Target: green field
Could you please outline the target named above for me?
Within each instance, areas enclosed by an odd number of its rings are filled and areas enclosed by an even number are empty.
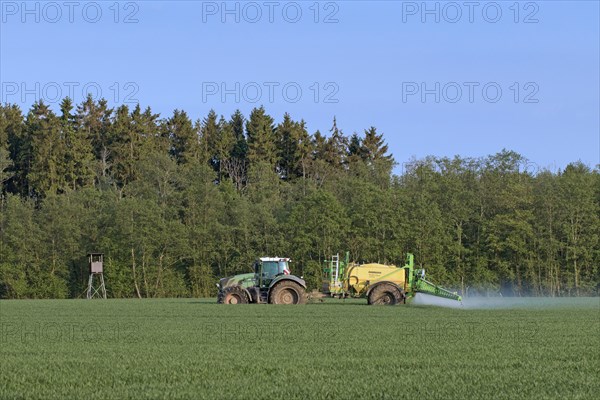
[[[213,300],[42,300],[0,301],[0,399],[128,399],[152,398],[295,399],[362,398],[385,399],[511,399],[532,398],[593,399],[600,393],[600,303],[598,298],[574,299],[536,299],[502,300],[483,305],[458,309],[411,305],[392,307],[371,307],[360,301],[331,301],[303,306],[215,305]]]

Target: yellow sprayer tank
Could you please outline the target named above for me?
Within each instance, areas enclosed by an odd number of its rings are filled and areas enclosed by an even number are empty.
[[[408,291],[408,279],[407,275],[408,269],[396,267],[395,265],[386,265],[375,263],[369,263],[371,264],[351,265],[346,271],[347,278],[344,282],[344,289],[353,296],[359,296],[365,294],[368,288],[381,281],[391,282],[395,284],[406,292]]]

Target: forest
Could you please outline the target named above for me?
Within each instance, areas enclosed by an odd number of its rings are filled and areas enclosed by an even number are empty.
[[[278,123],[262,106],[246,116],[239,111],[228,117],[211,110],[202,120],[193,121],[184,110],[163,118],[148,108],[121,106],[110,108],[107,102],[89,97],[78,106],[65,97],[57,111],[40,101],[25,112],[12,103],[0,107],[0,298],[84,298],[88,275],[87,252],[105,253],[105,278],[110,298],[215,297],[217,278],[251,270],[252,260],[262,256],[292,257],[292,272],[305,278],[310,289],[320,288],[323,262],[335,253],[350,252],[352,261],[402,264],[405,252],[413,252],[418,266],[425,268],[434,281],[466,295],[513,296],[560,296],[597,295],[600,278],[600,168],[576,160],[556,171],[525,167],[531,165],[525,156],[506,149],[476,158],[460,156],[397,160],[390,154],[384,135],[373,126],[348,135],[340,130],[334,117],[331,128],[309,134],[304,120],[296,120],[286,113]]]

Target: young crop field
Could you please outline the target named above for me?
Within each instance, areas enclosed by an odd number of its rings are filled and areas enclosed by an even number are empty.
[[[28,300],[0,302],[0,399],[138,399],[142,398],[207,399],[329,399],[334,398],[355,399],[518,399],[527,398],[594,399],[600,391],[600,298],[574,299],[506,299],[479,302],[467,300],[463,308],[447,308],[415,304],[392,307],[368,307],[365,301],[328,301],[300,306],[247,305],[227,306],[214,304],[214,299],[110,300]]]

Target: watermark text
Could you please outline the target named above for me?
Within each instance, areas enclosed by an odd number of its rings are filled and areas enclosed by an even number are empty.
[[[76,102],[86,99],[89,93],[95,101],[105,98],[116,103],[135,104],[140,103],[136,96],[139,91],[139,85],[135,82],[112,82],[108,85],[104,85],[97,82],[77,82],[73,81],[63,82],[19,82],[9,81],[0,83],[0,98],[2,103],[31,103],[39,101],[49,104],[55,104],[60,102],[63,98],[68,97]]]
[[[77,23],[81,22],[94,24],[106,21],[115,23],[134,24],[139,23],[139,13],[140,7],[138,2],[84,2],[72,1],[58,2],[52,1],[48,2],[42,1],[1,1],[0,6],[0,20],[4,23],[46,23],[50,24],[61,23]]]
[[[478,102],[493,103],[499,103],[503,98],[516,103],[536,104],[540,101],[538,95],[540,90],[539,85],[535,82],[513,82],[508,85],[504,85],[496,81],[480,82],[473,81],[461,82],[452,81],[448,82],[411,82],[402,82],[402,103],[416,102],[427,103],[474,103]]]
[[[471,1],[457,2],[455,1],[445,2],[440,1],[428,2],[406,1],[402,3],[402,23],[445,23],[452,24],[464,22],[473,24],[479,22],[494,24],[498,23],[504,20],[509,20],[516,24],[534,24],[539,23],[538,15],[540,8],[538,2],[483,2]]]
[[[282,82],[269,81],[267,82],[202,82],[202,103],[218,101],[225,103],[229,102],[238,103],[274,103],[278,102],[293,103],[297,103],[304,99],[316,103],[339,103],[338,94],[340,90],[339,85],[335,82],[312,82],[309,84],[302,84],[294,81]]]
[[[304,21],[310,21],[314,23],[334,24],[339,22],[339,6],[338,2],[288,2],[268,1],[262,2],[248,1],[221,2],[212,1],[208,2],[202,2],[202,23],[214,22],[227,23],[245,23],[249,24],[282,22],[295,24]]]

